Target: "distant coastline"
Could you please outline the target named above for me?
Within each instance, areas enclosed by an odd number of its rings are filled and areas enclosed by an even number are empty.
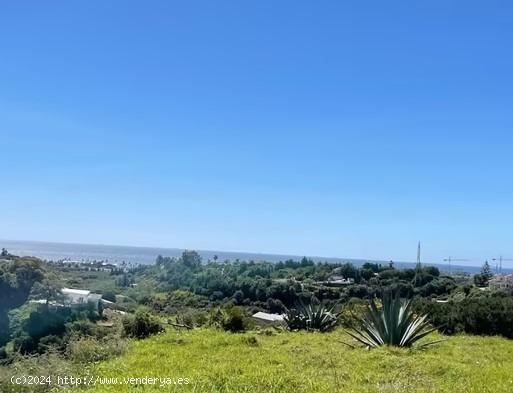
[[[120,263],[125,262],[129,263],[152,264],[158,255],[179,257],[185,249],[135,246],[128,246],[96,244],[62,243],[25,240],[14,240],[0,239],[0,247],[4,247],[14,254],[18,255],[35,256],[45,260],[61,260],[66,259],[80,261],[107,261],[113,263]],[[247,260],[277,262],[289,259],[297,260],[303,257],[299,255],[291,255],[205,250],[197,250],[205,261],[212,260],[216,254],[219,261],[232,260]],[[306,256],[317,262],[348,262],[358,265],[368,262],[387,264],[389,261],[330,257]],[[474,266],[452,265],[452,272],[478,273],[481,267]],[[394,261],[395,266],[401,268],[409,268],[414,267],[415,263],[407,261]],[[448,270],[448,265],[426,262],[427,265],[435,266],[444,271]],[[513,269],[502,269],[506,272],[513,272]]]

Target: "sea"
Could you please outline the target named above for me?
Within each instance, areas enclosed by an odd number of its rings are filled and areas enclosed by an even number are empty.
[[[0,248],[6,248],[11,254],[23,256],[34,256],[49,261],[57,261],[64,260],[90,262],[95,261],[102,261],[117,264],[125,263],[142,264],[154,264],[157,256],[179,257],[185,249],[178,248],[164,248],[94,244],[63,243],[19,240],[0,240]],[[287,255],[243,252],[235,252],[208,250],[196,250],[205,262],[213,259],[216,254],[219,262],[240,260],[245,261],[260,261],[277,262],[291,259],[298,260],[304,256],[298,255]],[[330,257],[306,256],[317,262],[340,263],[348,262],[358,266],[366,262],[379,263],[385,265],[390,261]],[[451,265],[452,272],[475,274],[480,271],[480,266]],[[414,268],[416,263],[408,261],[394,261],[394,266],[398,268]],[[449,266],[445,264],[427,262],[424,264],[438,267],[442,271],[449,271]],[[513,273],[513,269],[502,269],[506,273]]]

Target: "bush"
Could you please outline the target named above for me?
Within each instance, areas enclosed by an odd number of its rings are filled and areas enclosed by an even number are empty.
[[[259,344],[258,339],[254,336],[243,336],[242,339],[242,343],[243,343],[248,346],[254,347],[259,346]]]
[[[344,306],[341,312],[338,314],[339,324],[344,327],[349,328],[354,326],[354,320],[360,320],[363,316],[367,308],[368,302],[358,298],[351,298]]]
[[[116,296],[114,292],[108,291],[109,292],[105,292],[102,296],[102,299],[115,303],[116,301]]]
[[[153,317],[147,312],[143,310],[138,310],[134,316],[128,316],[123,319],[123,330],[124,334],[128,337],[132,337],[140,339],[156,334],[164,330],[162,324]]]
[[[67,348],[67,357],[73,361],[82,364],[99,361],[123,354],[126,350],[128,345],[126,340],[121,339],[118,337],[110,337],[100,340],[89,337],[84,337],[70,341]]]
[[[23,334],[24,335],[17,336],[13,341],[13,347],[14,351],[18,352],[25,355],[36,351],[37,347],[37,341],[35,340],[31,337],[29,335]]]
[[[81,319],[76,321],[70,322],[66,324],[66,331],[68,335],[76,337],[85,336],[99,336],[99,330],[97,325],[85,319]]]
[[[35,393],[47,393],[49,390],[49,386],[45,384],[19,385],[13,385],[10,381],[10,377],[17,375],[48,376],[57,374],[62,375],[76,375],[77,371],[76,367],[59,353],[52,351],[36,356],[21,356],[15,352],[11,356],[10,363],[6,366],[0,367],[0,392]]]
[[[440,326],[440,330],[447,334],[454,334],[463,332],[472,334],[483,335],[501,335],[508,338],[513,338],[513,298],[509,296],[498,295],[483,295],[475,297],[471,296],[465,298],[460,301],[456,301],[452,300],[447,303],[439,303],[431,301],[427,299],[417,299],[415,302],[415,311],[423,313],[429,313],[431,322],[436,326]]]
[[[61,337],[54,335],[49,335],[41,338],[38,343],[37,348],[37,352],[39,353],[43,353],[48,352],[52,350],[60,351],[63,349],[64,345],[64,339]]]
[[[333,312],[333,307],[327,307],[319,303],[312,303],[308,305],[304,305],[303,303],[298,303],[294,309],[288,310],[284,318],[284,321],[290,331],[302,330],[326,332],[334,329],[337,324],[337,316]]]
[[[220,307],[216,307],[211,310],[208,317],[208,323],[207,321],[208,326],[210,326],[216,328],[222,328],[223,323],[226,317],[226,312],[222,309]]]
[[[202,310],[190,309],[177,315],[176,320],[177,323],[186,326],[193,328],[202,326],[206,324],[208,320],[208,316],[206,312]]]
[[[246,330],[246,326],[244,318],[242,311],[239,307],[233,307],[228,309],[222,322],[222,327],[225,331],[236,332],[242,332]]]

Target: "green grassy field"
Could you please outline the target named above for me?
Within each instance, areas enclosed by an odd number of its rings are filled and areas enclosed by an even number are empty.
[[[130,351],[120,358],[91,365],[86,372],[103,377],[141,377],[148,376],[190,379],[189,385],[169,385],[164,388],[154,385],[140,385],[136,387],[126,385],[96,386],[88,391],[100,392],[141,391],[248,392],[415,392],[513,392],[513,341],[495,337],[454,336],[425,350],[384,348],[368,350],[362,348],[352,349],[341,343],[351,341],[342,329],[329,334],[309,333],[276,333],[269,335],[253,333],[235,334],[206,330],[179,332],[170,330],[156,337],[134,343]]]

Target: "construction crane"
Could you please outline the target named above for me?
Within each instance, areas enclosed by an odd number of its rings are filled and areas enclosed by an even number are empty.
[[[502,275],[502,262],[505,261],[513,261],[513,259],[506,259],[502,257],[502,254],[498,259],[496,258],[492,258],[493,261],[496,262],[496,273],[501,273]],[[499,262],[498,267],[497,264],[497,259]]]
[[[468,261],[468,259],[455,259],[450,256],[442,261],[447,262],[448,262],[449,266],[449,275],[452,275],[452,262],[461,262]]]

